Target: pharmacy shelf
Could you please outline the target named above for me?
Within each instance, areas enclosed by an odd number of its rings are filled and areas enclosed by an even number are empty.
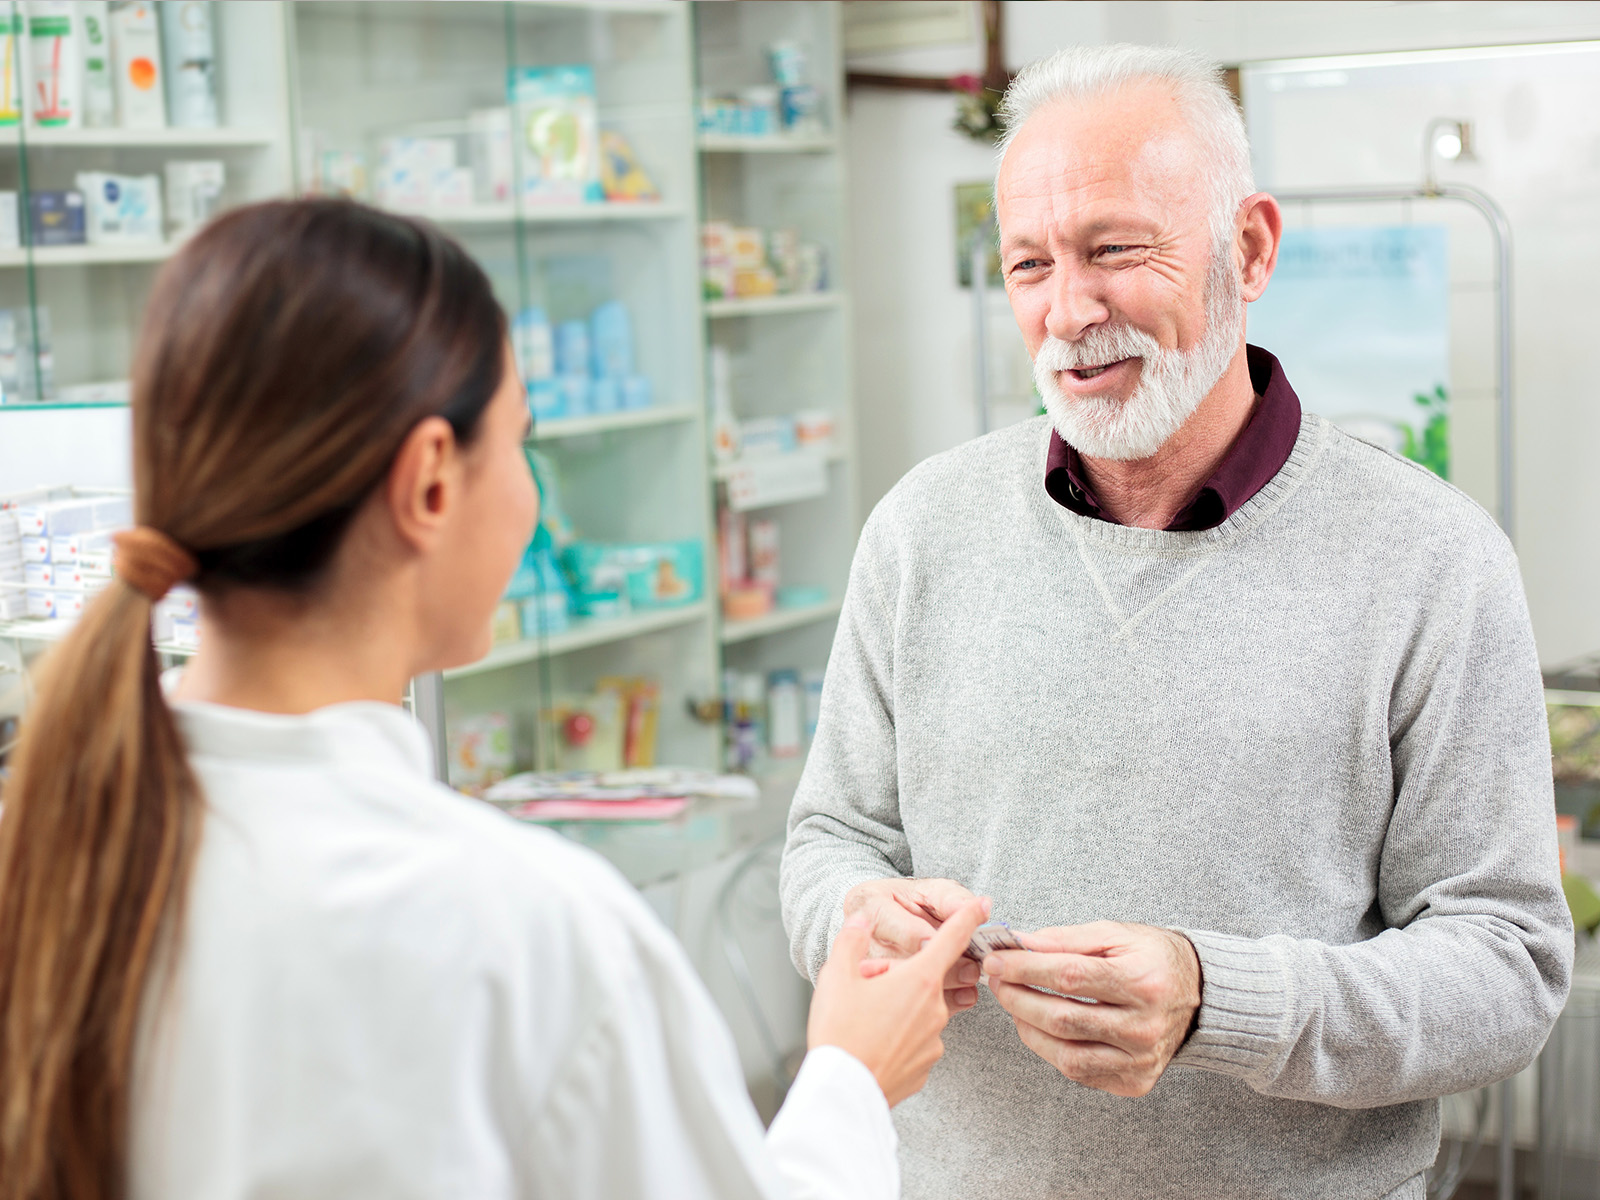
[[[532,661],[626,640],[701,620],[709,615],[709,605],[703,601],[691,605],[617,618],[574,618],[567,629],[542,639],[525,639],[496,646],[479,662],[444,671],[445,679],[481,674]]]
[[[530,441],[538,442],[694,420],[696,409],[682,406],[671,406],[600,415],[551,419],[536,423]]]
[[[834,291],[810,293],[708,300],[704,307],[706,317],[714,319],[818,311],[838,307],[842,302],[842,294]]]
[[[777,609],[760,617],[722,623],[721,640],[724,646],[802,627],[836,617],[841,609],[841,600],[831,599],[819,604]]]
[[[163,261],[175,253],[179,243],[158,242],[124,245],[101,245],[87,244],[34,247],[31,252],[33,265],[40,268],[49,267],[148,263]],[[18,268],[28,265],[30,252],[27,248],[10,248],[0,251],[0,268]]]
[[[682,205],[641,201],[574,204],[529,204],[519,210],[511,203],[483,203],[459,206],[412,208],[390,206],[389,210],[399,215],[426,219],[442,226],[457,227],[488,226],[511,226],[519,220],[524,224],[569,224],[673,220],[687,215]]]
[[[19,132],[17,126],[0,137],[0,148],[41,147],[59,148],[170,149],[194,148],[261,147],[272,145],[279,136],[268,130],[217,127],[206,129],[174,128],[144,130],[115,128],[76,128],[54,129],[32,128]]]
[[[713,478],[719,482],[725,482],[733,476],[740,467],[747,465],[759,465],[765,462],[781,461],[788,456],[781,454],[776,454],[764,458],[758,457],[746,460],[740,459],[713,464]],[[835,445],[822,456],[828,464],[847,462],[850,456],[846,448]],[[803,449],[792,452],[797,454],[816,453]]]
[[[786,135],[771,135],[767,136],[745,135],[701,134],[697,140],[698,149],[704,153],[828,153],[837,149],[837,139],[831,134],[802,136]]]
[[[0,621],[0,641],[8,640],[47,643],[54,643],[64,638],[75,625],[74,621],[22,618],[8,621]],[[158,654],[175,658],[187,658],[195,654],[195,648],[167,642],[154,642],[154,648]]]

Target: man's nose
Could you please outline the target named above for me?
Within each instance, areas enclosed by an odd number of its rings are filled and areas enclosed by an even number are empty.
[[[1109,310],[1093,286],[1087,272],[1073,265],[1059,265],[1053,273],[1049,310],[1046,317],[1046,331],[1051,337],[1065,341],[1075,341],[1091,327],[1104,323],[1109,318]]]

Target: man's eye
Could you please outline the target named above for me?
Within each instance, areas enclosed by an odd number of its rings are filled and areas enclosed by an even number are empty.
[[[1134,247],[1122,244],[1113,244],[1101,247],[1101,253],[1113,255],[1127,252]]]
[[[1014,264],[1012,268],[1012,272],[1030,270],[1042,265],[1042,260],[1034,259],[1028,259]]]

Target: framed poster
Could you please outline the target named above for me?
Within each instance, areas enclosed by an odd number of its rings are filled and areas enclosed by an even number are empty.
[[[1328,418],[1353,435],[1401,454],[1449,478],[1449,293],[1447,228],[1441,225],[1303,227],[1285,231],[1276,271],[1264,295],[1248,309],[1248,341],[1277,355],[1304,408]]]

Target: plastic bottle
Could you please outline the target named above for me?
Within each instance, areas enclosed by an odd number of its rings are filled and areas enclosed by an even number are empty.
[[[215,45],[212,4],[207,0],[165,0],[159,5],[164,57],[167,65],[166,88],[169,123],[181,128],[215,128],[219,122],[216,82]]]
[[[23,111],[22,70],[22,46],[25,30],[25,21],[20,9],[0,9],[0,126],[13,126],[20,123]]]
[[[83,117],[86,127],[109,128],[117,125],[117,117],[109,31],[109,4],[103,0],[82,0],[78,5],[83,53]]]
[[[33,0],[28,7],[28,39],[33,81],[31,111],[34,123],[43,128],[67,128],[81,125],[81,64],[77,24],[73,4],[68,0]]]

